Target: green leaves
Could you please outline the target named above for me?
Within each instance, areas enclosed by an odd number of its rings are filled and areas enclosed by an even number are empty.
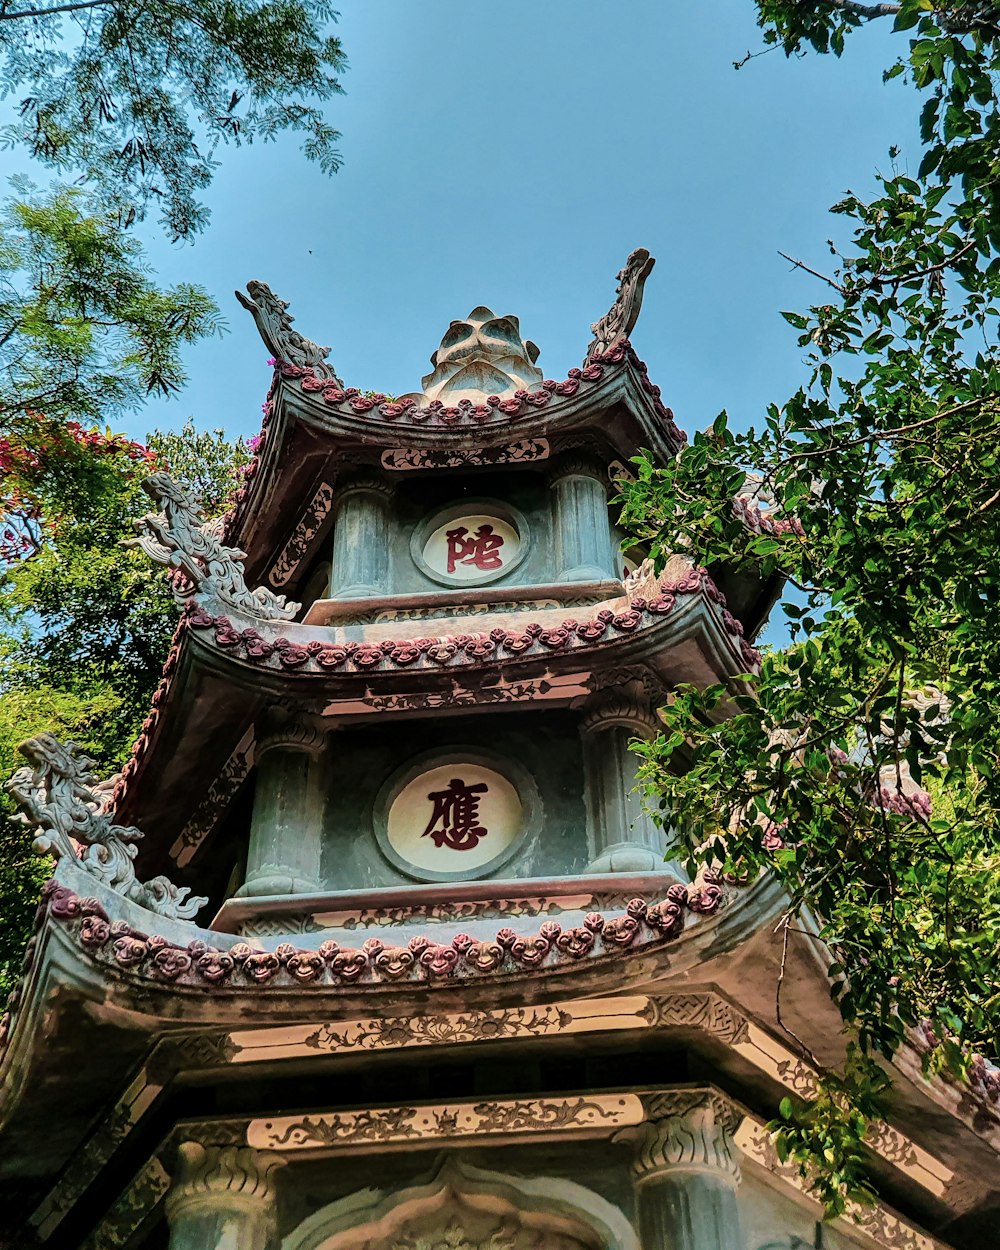
[[[175,393],[185,380],[180,353],[184,345],[220,329],[217,307],[202,288],[188,284],[160,290],[150,278],[140,244],[119,229],[117,217],[106,212],[80,191],[57,190],[41,195],[25,184],[17,184],[18,197],[7,201],[0,213],[0,421],[5,427],[29,410],[79,420],[107,421],[124,410],[138,406],[149,392]]]
[[[27,147],[33,158],[121,209],[127,224],[155,205],[170,236],[185,237],[204,227],[208,214],[197,198],[213,177],[219,144],[273,140],[284,129],[300,133],[306,155],[330,173],[339,167],[338,136],[317,105],[342,91],[337,75],[347,63],[338,40],[324,32],[337,16],[326,0],[200,0],[196,3],[109,0],[86,11],[86,22],[54,5],[17,5],[20,18],[0,13],[0,54],[7,91],[21,93],[19,120],[0,131],[0,147]]]
[[[994,86],[1000,66],[1000,28],[987,8],[903,0],[894,25],[907,33],[889,77],[906,75],[923,97],[919,173],[877,177],[871,195],[848,194],[832,209],[853,232],[810,308],[781,314],[807,353],[804,385],[744,435],[716,426],[664,467],[644,460],[638,483],[623,488],[625,523],[659,560],[684,550],[710,568],[720,564],[787,579],[789,645],[766,656],[747,694],[725,700],[724,692],[682,689],[664,710],[664,732],[641,749],[646,790],[670,815],[674,856],[695,867],[716,861],[740,880],[773,873],[788,893],[788,917],[813,916],[827,949],[831,991],[851,1042],[844,1068],[825,1073],[814,1100],[782,1102],[775,1128],[780,1157],[795,1160],[831,1213],[866,1195],[864,1131],[880,1113],[887,1080],[876,1058],[890,1059],[921,1020],[931,1020],[939,1043],[924,1057],[929,1070],[960,1076],[974,1052],[1000,1052],[1000,731],[1000,400],[1000,201],[1000,104]],[[807,47],[838,53],[864,13],[835,3],[758,0],[765,39],[792,53]],[[732,501],[746,473],[758,482],[773,524],[764,528]]]
[[[149,506],[140,481],[154,467],[168,466],[180,479],[202,493],[210,516],[222,511],[238,484],[238,469],[249,458],[243,443],[227,443],[222,431],[197,432],[189,421],[180,434],[150,435],[151,452],[113,433],[55,419],[32,416],[12,421],[0,441],[0,536],[16,500],[24,511],[30,508],[36,541],[5,565],[0,547],[0,781],[17,766],[16,744],[42,728],[80,742],[108,775],[120,768],[148,710],[178,616],[165,579],[136,550],[123,550],[119,540],[131,530],[132,519]],[[0,793],[0,994],[16,975],[47,865],[33,858],[26,830],[9,822],[10,802]]]

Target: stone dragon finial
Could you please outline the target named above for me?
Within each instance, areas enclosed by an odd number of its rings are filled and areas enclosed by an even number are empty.
[[[594,338],[587,351],[587,359],[606,353],[620,340],[629,336],[637,321],[641,308],[644,284],[655,263],[647,249],[639,247],[631,253],[622,269],[617,275],[618,283],[615,302],[609,311],[591,326]]]
[[[325,378],[342,385],[332,366],[325,362],[331,348],[317,345],[292,328],[293,317],[287,312],[289,304],[274,294],[265,282],[252,280],[247,283],[248,295],[237,289],[234,293],[240,304],[252,314],[262,339],[274,358],[281,362],[311,368],[318,377]]]
[[[34,830],[33,848],[38,853],[70,858],[116,892],[154,913],[175,919],[192,919],[208,900],[199,896],[188,898],[190,888],[176,886],[161,874],[145,883],[138,881],[132,861],[138,852],[136,844],[143,836],[139,829],[114,824],[110,816],[103,811],[101,787],[93,771],[96,762],[79,752],[75,744],[60,742],[53,734],[44,732],[20,744],[19,750],[29,763],[16,771],[5,787],[22,810],[15,818]]]
[[[300,606],[264,588],[249,590],[244,579],[243,564],[247,554],[222,544],[215,522],[205,523],[199,502],[166,473],[159,470],[143,480],[142,487],[162,509],[160,513],[149,513],[132,522],[140,536],[123,542],[125,547],[139,547],[151,560],[183,573],[183,579],[173,578],[174,597],[181,605],[197,593],[220,600],[241,612],[267,620],[292,620]]]

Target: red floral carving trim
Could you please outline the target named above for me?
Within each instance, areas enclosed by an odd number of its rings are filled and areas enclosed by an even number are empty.
[[[368,938],[360,949],[342,947],[334,940],[324,941],[317,950],[302,949],[285,942],[272,951],[256,950],[243,941],[224,951],[198,939],[182,946],[160,935],[148,935],[119,920],[112,924],[98,899],[81,897],[51,880],[44,888],[39,914],[71,926],[77,942],[95,958],[155,981],[197,986],[209,991],[222,985],[230,987],[371,984],[441,980],[555,967],[619,953],[638,943],[647,945],[674,939],[683,931],[686,913],[712,914],[720,909],[724,891],[719,875],[708,869],[694,885],[672,884],[663,901],[650,905],[640,898],[631,901],[622,915],[608,917],[593,911],[577,926],[565,929],[552,919],[541,924],[537,933],[522,934],[504,926],[492,939],[475,939],[461,933],[449,943],[439,943],[421,934],[411,939],[406,947],[388,947],[378,938]]]
[[[302,645],[282,637],[268,645],[253,629],[237,631],[227,616],[213,617],[194,605],[186,609],[191,627],[205,632],[212,628],[217,645],[236,654],[242,648],[246,660],[263,664],[276,655],[278,666],[289,671],[369,671],[408,667],[430,668],[456,664],[480,664],[483,660],[520,656],[530,651],[543,654],[584,647],[613,636],[632,634],[651,618],[666,616],[675,608],[678,596],[701,594],[722,609],[722,622],[737,654],[751,667],[759,663],[759,653],[742,638],[743,626],[724,608],[725,598],[703,568],[692,568],[677,582],[660,584],[660,593],[649,601],[636,597],[625,611],[616,613],[604,608],[588,621],[564,620],[560,625],[546,627],[534,621],[518,631],[496,628],[489,633],[417,639],[386,640],[377,644],[361,643],[329,644],[314,640]]]
[[[421,407],[415,399],[389,400],[383,395],[364,395],[356,388],[343,388],[315,375],[311,368],[280,362],[276,364],[275,377],[297,383],[305,394],[320,395],[325,405],[343,410],[344,415],[371,414],[387,422],[404,421],[415,424],[431,424],[449,427],[522,417],[547,406],[553,398],[573,396],[584,385],[594,385],[609,369],[628,363],[637,371],[643,389],[677,447],[686,441],[684,434],[675,424],[672,411],[662,403],[659,387],[649,381],[647,367],[627,341],[623,339],[607,353],[591,358],[580,368],[571,368],[565,381],[545,380],[539,389],[532,391],[522,389],[507,397],[489,396],[484,404],[465,399],[452,406],[437,400]],[[256,459],[246,472],[250,479],[256,473]],[[273,383],[265,410],[269,413],[273,396]]]

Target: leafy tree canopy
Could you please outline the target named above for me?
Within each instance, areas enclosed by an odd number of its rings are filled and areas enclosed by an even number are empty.
[[[163,579],[137,551],[123,549],[120,542],[149,502],[140,487],[144,475],[162,467],[202,494],[209,517],[224,512],[249,456],[242,440],[228,443],[222,431],[198,432],[189,420],[180,433],[152,433],[144,446],[104,430],[37,416],[23,423],[0,443],[0,555],[0,775],[8,777],[17,763],[16,743],[44,728],[79,743],[109,774],[120,766],[147,712],[176,623],[176,611]],[[24,829],[7,821],[13,806],[0,790],[0,988],[10,984],[19,964],[39,888],[50,866],[34,859]]]
[[[693,862],[722,858],[733,874],[775,871],[791,897],[784,930],[814,926],[828,954],[830,986],[854,1041],[846,1071],[828,1074],[821,1097],[809,1106],[783,1104],[778,1149],[796,1158],[832,1212],[866,1192],[863,1130],[883,1109],[888,1085],[874,1057],[892,1055],[908,1037],[924,1041],[927,1063],[985,1087],[982,1058],[1000,1051],[1000,639],[996,626],[1000,587],[1000,354],[996,321],[1000,312],[1000,119],[995,74],[1000,65],[1000,13],[994,5],[916,0],[868,5],[842,0],[758,0],[765,40],[794,55],[808,48],[841,54],[847,36],[870,20],[894,23],[901,55],[885,76],[905,78],[921,97],[922,154],[915,177],[892,168],[869,197],[849,192],[833,209],[848,225],[852,240],[828,264],[795,262],[814,276],[818,299],[807,311],[782,314],[798,332],[807,372],[802,387],[745,436],[732,433],[724,414],[664,469],[640,456],[636,482],[624,489],[626,519],[657,559],[689,545],[706,564],[722,559],[788,578],[792,645],[768,654],[745,692],[682,690],[667,710],[666,731],[645,750],[645,781],[677,822],[679,848]],[[750,515],[765,501],[772,520],[762,525],[732,502],[749,472],[757,477]]]
[[[24,183],[0,211],[0,430],[15,428],[30,412],[79,421],[108,420],[140,404],[148,392],[175,393],[185,379],[180,357],[182,346],[219,329],[216,305],[202,288],[187,284],[161,290],[151,277],[138,240],[120,229],[116,215],[100,208],[81,191],[53,189],[41,194]]]
[[[339,40],[323,31],[337,16],[326,0],[69,0],[65,3],[8,0],[0,6],[0,81],[5,95],[14,96],[18,117],[0,130],[0,141],[8,147],[24,147],[35,160],[120,204],[125,225],[155,202],[170,236],[183,238],[204,227],[208,215],[196,198],[212,179],[219,144],[272,139],[284,129],[302,133],[304,152],[326,171],[338,169],[337,133],[318,106],[342,90],[337,75],[346,63]]]

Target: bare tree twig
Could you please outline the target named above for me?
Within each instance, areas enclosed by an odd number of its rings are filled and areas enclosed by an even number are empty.
[[[791,263],[794,267],[799,268],[818,278],[826,283],[841,294],[846,296],[846,289],[831,278],[813,269],[800,260],[791,257],[780,251],[778,254]]]
[[[76,0],[76,2],[59,5],[48,8],[39,8],[12,12],[0,11],[0,20],[10,20],[48,16],[52,14],[104,7],[113,4],[116,0]]]

